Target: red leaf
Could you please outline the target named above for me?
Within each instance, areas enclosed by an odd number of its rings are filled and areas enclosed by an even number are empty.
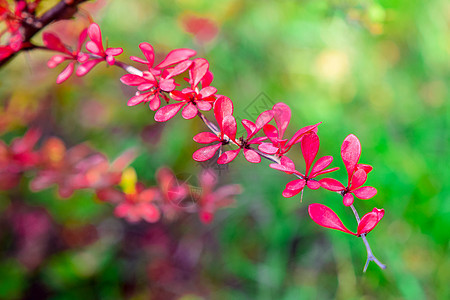
[[[169,66],[183,61],[189,59],[189,58],[194,56],[197,54],[195,50],[184,48],[180,48],[182,49],[176,49],[169,52],[164,60],[154,68],[157,69],[162,69]]]
[[[99,63],[103,61],[101,58],[99,59],[90,60],[78,66],[76,73],[77,76],[82,76],[86,75],[89,71]]]
[[[214,77],[213,76],[212,72],[208,71],[202,79],[201,81],[202,87],[206,87],[210,85],[212,82]]]
[[[352,190],[356,189],[360,187],[366,182],[367,178],[367,174],[364,170],[360,169],[353,174],[351,181],[350,190]]]
[[[361,147],[360,143],[358,139],[354,134],[349,134],[345,139],[341,147],[341,155],[348,174],[348,180],[350,180],[355,169],[361,153]]]
[[[206,161],[212,158],[217,151],[221,146],[221,145],[219,142],[218,144],[207,146],[199,149],[193,153],[193,160],[201,162]]]
[[[204,144],[208,144],[216,141],[220,141],[220,140],[216,135],[211,132],[202,132],[193,137],[193,140],[198,143]]]
[[[243,119],[241,122],[243,126],[247,132],[247,136],[248,138],[252,136],[252,135],[256,130],[256,126],[253,122],[246,119]]]
[[[365,164],[357,164],[356,168],[359,169],[363,169],[367,174],[371,172],[373,169],[373,167],[369,165]]]
[[[240,147],[239,149],[231,150],[224,152],[219,158],[217,162],[219,163],[217,164],[226,164],[230,162],[236,158],[240,151]]]
[[[282,138],[291,118],[291,111],[289,107],[289,106],[284,103],[278,103],[273,106],[274,118],[276,125],[277,123],[278,131],[278,138],[280,139]]]
[[[182,117],[185,119],[191,119],[195,117],[197,115],[198,111],[197,107],[191,102],[189,102],[183,109],[182,113]]]
[[[160,108],[156,113],[154,117],[155,121],[162,122],[164,122],[170,119],[175,116],[184,105],[186,103],[181,102],[181,103],[170,104]]]
[[[178,75],[184,72],[192,65],[192,61],[188,60],[187,60],[178,64],[172,69],[170,71],[165,77],[167,79]]]
[[[342,222],[336,214],[331,209],[324,205],[315,203],[309,205],[308,210],[311,219],[319,225],[323,227],[339,230],[349,234],[356,235],[356,234],[350,231],[344,226]]]
[[[57,77],[56,83],[59,84],[63,82],[69,78],[72,74],[74,70],[74,68],[75,62],[72,62],[67,65],[67,66]]]
[[[270,110],[262,112],[259,116],[258,116],[256,121],[255,124],[257,131],[259,131],[261,129],[269,122],[273,119],[273,111]]]
[[[149,82],[147,80],[140,76],[132,74],[124,74],[120,79],[120,81],[124,84],[131,86],[137,86],[141,84]]]
[[[216,93],[217,91],[217,89],[213,87],[209,86],[204,88],[200,91],[200,96],[201,94],[202,98],[206,98]]]
[[[354,198],[352,194],[350,193],[346,193],[343,198],[343,204],[348,207],[352,205],[354,201]]]
[[[263,128],[264,133],[269,139],[273,144],[277,144],[277,143],[279,139],[278,135],[279,135],[278,131],[275,126],[274,126],[270,124],[266,124]]]
[[[233,114],[233,104],[231,100],[227,97],[223,96],[219,96],[215,102],[214,107],[214,114],[220,128],[222,129],[222,124],[224,117],[228,116]]]
[[[362,234],[367,233],[374,229],[381,219],[383,218],[384,214],[384,209],[380,209],[374,208],[372,211],[364,215],[361,219],[358,225],[357,234],[358,236]]]
[[[128,106],[132,106],[137,105],[147,100],[148,94],[139,94],[135,96],[134,96],[128,100],[127,104]]]
[[[191,85],[192,89],[193,89],[198,86],[199,83],[208,71],[209,67],[209,64],[207,60],[203,58],[198,58],[193,60],[193,64],[191,66],[190,73]]]
[[[286,184],[286,188],[285,191],[287,190],[294,192],[297,194],[303,189],[306,183],[307,182],[303,179],[298,179],[289,182]],[[284,193],[286,192],[282,192],[284,197]]]
[[[319,189],[320,187],[320,183],[318,181],[312,180],[308,180],[307,183],[308,188],[312,189],[313,190]]]
[[[377,194],[377,190],[373,187],[369,186],[365,186],[358,189],[352,191],[352,192],[357,198],[364,199],[369,199],[376,195]]]
[[[99,54],[104,52],[103,48],[102,41],[101,31],[99,25],[95,23],[93,23],[89,26],[88,31],[88,35],[90,39],[91,39],[93,43],[89,43],[89,41],[86,45],[86,49],[91,52],[95,54]]]
[[[211,110],[212,106],[212,104],[210,102],[206,101],[198,100],[197,102],[196,100],[196,105],[198,109],[203,111],[207,111]]]
[[[52,34],[54,33],[45,32],[42,37],[44,45],[49,49],[56,51],[62,52],[67,54],[72,55],[71,53],[56,35]]]
[[[344,185],[338,181],[334,179],[330,178],[322,178],[324,179],[320,179],[319,181],[322,187],[328,190],[333,191],[341,191],[345,189]]]
[[[321,123],[321,122],[316,124],[304,127],[297,131],[291,139],[287,142],[286,147],[288,149],[289,149],[295,144],[301,141],[301,139],[307,132],[311,132],[312,131],[316,133],[317,132],[317,128]]]
[[[259,163],[261,162],[261,158],[257,152],[251,149],[248,149],[244,148],[244,155],[247,160],[248,161],[252,163]]]
[[[277,147],[273,146],[273,144],[271,143],[263,143],[258,146],[258,148],[259,150],[264,153],[273,155],[273,154],[277,153],[278,149]]]
[[[226,135],[232,140],[234,141],[236,137],[237,130],[237,126],[235,118],[233,116],[229,115],[230,116],[226,116],[223,120],[222,127],[222,132]]]
[[[333,157],[331,156],[324,156],[326,157],[321,157],[321,158],[317,160],[313,167],[311,171],[311,177],[314,176],[318,175],[318,173],[322,171],[327,167],[330,165],[333,160]]]
[[[320,144],[318,136],[314,133],[313,132],[304,136],[301,143],[301,150],[305,161],[306,167],[305,175],[306,173],[306,176],[309,172],[312,163],[317,155]]]
[[[139,47],[147,60],[147,62],[146,62],[150,67],[153,66],[154,60],[154,50],[151,44],[147,43],[148,42],[144,42],[139,44]]]

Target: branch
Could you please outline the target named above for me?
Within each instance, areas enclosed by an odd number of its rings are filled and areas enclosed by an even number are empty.
[[[36,18],[34,22],[31,24],[24,22],[22,22],[20,29],[19,29],[23,37],[22,44],[26,45],[18,51],[10,54],[1,60],[0,61],[0,68],[2,67],[15,57],[21,51],[34,49],[34,47],[29,47],[31,38],[35,35],[46,26],[55,21],[71,18],[78,10],[77,6],[82,3],[88,0],[62,0],[49,10],[43,14],[40,18]]]
[[[359,237],[361,237],[366,247],[367,255],[367,259],[363,271],[366,272],[368,266],[371,261],[375,262],[381,269],[385,269],[386,265],[382,264],[373,254],[368,241],[365,234],[363,234]],[[126,63],[122,62],[116,60],[114,64],[115,65],[125,70],[126,72],[137,75],[142,76],[142,71],[141,71]],[[207,119],[199,110],[197,115],[204,123],[214,134],[219,135],[220,131],[217,126]],[[250,148],[255,151],[262,157],[274,163],[281,164],[280,157],[273,155],[269,155],[262,152],[256,148]],[[353,205],[350,205],[353,212],[357,222],[359,225],[360,218],[358,213]],[[302,175],[294,174],[296,176],[301,179],[303,179]],[[238,144],[235,145],[239,146]]]

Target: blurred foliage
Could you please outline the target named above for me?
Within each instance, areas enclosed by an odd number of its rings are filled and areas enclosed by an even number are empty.
[[[366,274],[362,273],[365,257],[364,245],[359,239],[319,227],[309,219],[306,209],[309,203],[320,202],[332,207],[351,230],[357,228],[351,211],[343,207],[340,197],[325,191],[305,191],[302,204],[299,197],[285,199],[280,194],[290,177],[268,168],[268,162],[250,166],[241,157],[221,173],[222,182],[241,183],[245,190],[234,207],[219,212],[212,226],[201,225],[194,214],[171,223],[129,225],[112,217],[111,209],[92,200],[92,195],[77,193],[69,200],[58,199],[54,190],[34,194],[28,191],[27,179],[14,191],[0,195],[0,299],[7,299],[235,299],[381,299],[450,299],[450,241],[449,234],[450,220],[449,159],[450,3],[443,0],[419,1],[303,1],[193,0],[161,1],[131,0],[88,3],[77,21],[63,21],[48,30],[66,32],[67,44],[75,44],[73,37],[87,24],[86,15],[88,10],[100,24],[110,47],[124,47],[123,61],[130,55],[141,55],[137,45],[143,41],[151,42],[161,57],[170,49],[190,47],[209,60],[215,77],[213,85],[234,101],[238,118],[254,119],[254,112],[269,108],[278,101],[286,102],[294,111],[289,131],[320,121],[321,154],[335,156],[334,166],[343,167],[339,154],[341,141],[351,132],[359,137],[363,147],[361,161],[375,166],[367,183],[378,188],[378,195],[373,199],[355,203],[361,214],[375,207],[386,209],[385,218],[368,237],[375,255],[389,267],[384,271],[371,264]],[[0,130],[5,141],[23,133],[27,126],[38,125],[46,135],[61,136],[69,145],[85,141],[113,157],[131,146],[139,146],[144,151],[133,164],[141,181],[154,182],[155,169],[166,164],[187,181],[202,169],[190,157],[197,147],[191,137],[204,128],[200,120],[186,121],[178,116],[162,126],[154,125],[153,114],[145,105],[128,108],[126,102],[133,92],[117,80],[123,71],[102,65],[83,78],[73,78],[58,87],[54,82],[59,71],[45,68],[49,53],[35,51],[22,54],[0,71]],[[52,224],[48,234],[28,250],[28,255],[42,254],[38,265],[28,266],[18,254],[24,246],[9,225],[23,209],[43,211]],[[186,31],[183,20],[188,15],[211,19],[218,29],[218,35],[204,42]],[[303,161],[298,147],[291,155],[294,161]],[[345,171],[341,170],[334,177],[345,178]]]

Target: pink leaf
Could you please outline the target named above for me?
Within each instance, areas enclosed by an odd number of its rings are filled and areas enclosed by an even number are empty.
[[[100,51],[103,52],[102,40],[101,31],[99,25],[95,23],[93,23],[89,26],[88,31],[88,35],[91,40],[95,43]]]
[[[185,119],[191,119],[195,117],[197,115],[198,111],[197,107],[191,102],[189,102],[183,109],[182,113],[182,117]]]
[[[87,37],[87,33],[88,29],[87,28],[82,31],[81,32],[79,36],[77,47],[77,53],[79,53],[80,52],[83,45]]]
[[[201,81],[202,87],[206,87],[210,85],[212,83],[213,79],[213,75],[209,70],[202,79]]]
[[[222,128],[222,132],[226,135],[232,140],[234,141],[236,137],[237,130],[237,126],[236,121],[234,117],[230,115],[228,115],[223,119]]]
[[[297,131],[291,139],[287,142],[286,147],[288,149],[289,149],[295,144],[301,141],[301,138],[307,133],[312,131],[316,133],[317,132],[317,128],[321,123],[321,122],[316,124],[304,127]]]
[[[273,155],[273,154],[277,153],[278,149],[277,147],[273,146],[273,144],[271,143],[263,143],[258,146],[258,148],[259,150],[264,153]]]
[[[57,77],[56,83],[59,84],[63,82],[69,78],[72,74],[74,70],[74,68],[75,62],[72,62],[67,65],[67,66]]]
[[[230,162],[236,158],[239,153],[241,149],[239,148],[240,149],[231,150],[224,152],[219,158],[217,162],[219,163],[217,164],[226,164]]]
[[[333,172],[339,169],[338,167],[333,167],[335,168],[326,169],[319,172],[315,173],[313,177],[320,176],[318,175],[326,174],[332,172]]]
[[[119,47],[115,48],[110,48],[106,49],[105,53],[109,56],[117,56],[123,53],[123,49]]]
[[[381,219],[383,218],[384,214],[384,209],[380,209],[374,208],[371,212],[364,215],[361,219],[358,225],[357,232],[358,237],[359,235],[367,233],[374,229]]]
[[[43,39],[44,45],[49,49],[56,51],[62,52],[67,54],[72,55],[71,53],[56,35],[53,34],[48,32],[44,32],[42,37]]]
[[[352,192],[357,198],[362,199],[369,199],[376,195],[377,194],[377,190],[373,187],[369,186],[365,186],[358,189],[352,191]]]
[[[72,58],[62,55],[54,55],[54,56],[50,58],[47,64],[48,67],[50,68],[54,68],[58,66],[60,64],[66,60],[70,59]]]
[[[286,168],[290,170],[295,171],[295,165],[292,160],[287,157],[288,156],[283,156],[280,161],[282,163],[280,164],[286,167]]]
[[[313,190],[319,189],[321,185],[320,184],[318,181],[314,180],[308,180],[307,183],[308,188],[312,189]]]
[[[233,114],[233,104],[231,100],[227,97],[223,96],[219,96],[215,102],[214,107],[214,114],[220,128],[221,128],[223,120],[224,117]]]
[[[350,193],[348,193],[344,195],[343,200],[343,204],[348,207],[352,205],[354,201],[354,198],[352,194]]]
[[[309,172],[310,167],[316,156],[317,155],[320,144],[318,136],[314,133],[312,132],[304,136],[301,142],[301,150],[305,161],[306,167],[305,175],[306,173],[306,176]]]
[[[303,179],[297,179],[286,184],[286,188],[284,189],[282,193],[283,197],[288,198],[292,197],[296,195],[302,191],[306,183],[307,182]]]
[[[243,119],[241,122],[243,126],[247,132],[247,139],[251,138],[251,137],[256,130],[256,126],[253,122],[246,119]]]
[[[217,91],[217,89],[213,87],[208,86],[208,87],[203,88],[200,92],[200,95],[203,97],[201,98],[206,98],[216,93]]]
[[[193,137],[193,140],[198,143],[204,144],[208,144],[216,141],[220,141],[220,140],[216,135],[211,132],[202,132]]]
[[[147,82],[147,80],[140,76],[132,74],[124,74],[120,79],[120,81],[124,84],[131,86],[137,86],[139,85]]]
[[[356,189],[360,187],[366,182],[367,178],[367,173],[362,169],[358,169],[353,175],[351,179],[351,183],[350,188],[352,190]]]
[[[311,219],[319,225],[323,227],[339,230],[349,234],[356,235],[356,234],[350,231],[344,226],[342,222],[336,214],[336,213],[326,206],[318,203],[314,203],[309,205],[308,210]]]
[[[295,166],[293,162],[287,156],[283,156],[281,159],[280,164],[275,163],[268,165],[272,168],[281,171],[285,172],[288,174],[296,173]]]
[[[160,89],[166,92],[170,92],[174,90],[176,87],[174,80],[175,79],[169,78],[171,79],[164,79],[160,81],[159,85]]]
[[[333,160],[333,157],[331,156],[324,156],[326,157],[321,157],[321,158],[317,160],[313,167],[311,171],[311,175],[313,176],[320,172],[330,165]]]
[[[159,64],[154,68],[157,69],[162,69],[174,64],[181,62],[190,58],[191,57],[195,56],[197,54],[195,50],[183,48],[179,49],[177,49],[173,50],[167,54],[166,58]]]
[[[167,79],[178,75],[184,72],[192,65],[192,61],[188,60],[187,60],[178,64],[172,69],[170,71],[165,77]]]
[[[247,160],[248,161],[252,163],[259,163],[261,162],[261,158],[257,152],[251,149],[248,149],[244,148],[244,155]]]
[[[154,56],[154,50],[150,43],[144,42],[139,44],[139,47],[142,52],[147,60],[147,62],[146,62],[150,67],[153,66],[155,54]]]
[[[164,122],[170,119],[175,116],[184,105],[186,103],[182,102],[180,103],[176,103],[168,105],[165,106],[160,108],[156,113],[154,117],[155,121],[160,122]]]
[[[264,133],[269,139],[273,144],[277,144],[279,139],[279,134],[275,126],[274,126],[270,124],[266,124],[263,128]]]
[[[127,105],[130,106],[134,106],[139,104],[146,100],[146,99],[148,96],[148,94],[139,94],[135,96],[134,96],[128,100]]]
[[[189,97],[190,96],[185,94],[180,91],[176,90],[175,90],[171,92],[170,95],[171,98],[176,101],[190,101]]]
[[[358,139],[355,135],[351,134],[345,138],[341,147],[341,155],[348,174],[348,178],[349,182],[355,169],[361,153],[361,147],[360,143]]]
[[[273,111],[270,110],[262,112],[258,117],[255,123],[256,129],[259,131],[261,129],[269,122],[273,119]]]
[[[356,168],[359,169],[360,169],[364,170],[367,174],[371,172],[373,169],[373,167],[369,165],[365,164],[357,164]]]
[[[278,103],[273,106],[274,118],[276,125],[277,123],[278,131],[278,138],[280,139],[282,138],[289,123],[291,118],[291,111],[289,107],[289,106],[284,103]]]
[[[201,162],[206,161],[212,158],[217,151],[221,146],[221,143],[218,143],[218,144],[207,146],[199,149],[193,153],[193,160]]]
[[[207,72],[209,68],[209,64],[207,60],[202,58],[197,58],[193,60],[193,63],[190,70],[190,77],[192,81],[191,86],[193,89],[198,86],[199,82],[200,82]]]
[[[103,56],[103,52],[99,46],[99,45],[92,41],[88,41],[86,44],[86,50],[87,50],[92,53],[101,56]]]
[[[78,66],[76,73],[77,76],[82,76],[86,75],[89,71],[99,63],[103,61],[103,59],[92,59],[94,60],[90,60]]]
[[[156,95],[157,94],[153,95],[152,96],[150,92],[149,98],[146,100],[149,101],[149,106],[150,110],[155,111],[159,109],[161,104],[160,94]],[[148,93],[147,94],[148,96]]]
[[[320,179],[319,181],[322,187],[328,190],[333,191],[340,191],[345,190],[345,188],[343,184],[338,181],[334,179],[330,178],[322,178],[324,179]]]
[[[212,106],[212,104],[210,102],[206,101],[199,100],[195,102],[197,103],[196,104],[198,109],[203,111],[207,111],[211,110]]]
[[[307,182],[303,179],[298,179],[296,180],[290,181],[290,182],[286,184],[286,188],[290,190],[302,190],[304,187],[306,183]]]

